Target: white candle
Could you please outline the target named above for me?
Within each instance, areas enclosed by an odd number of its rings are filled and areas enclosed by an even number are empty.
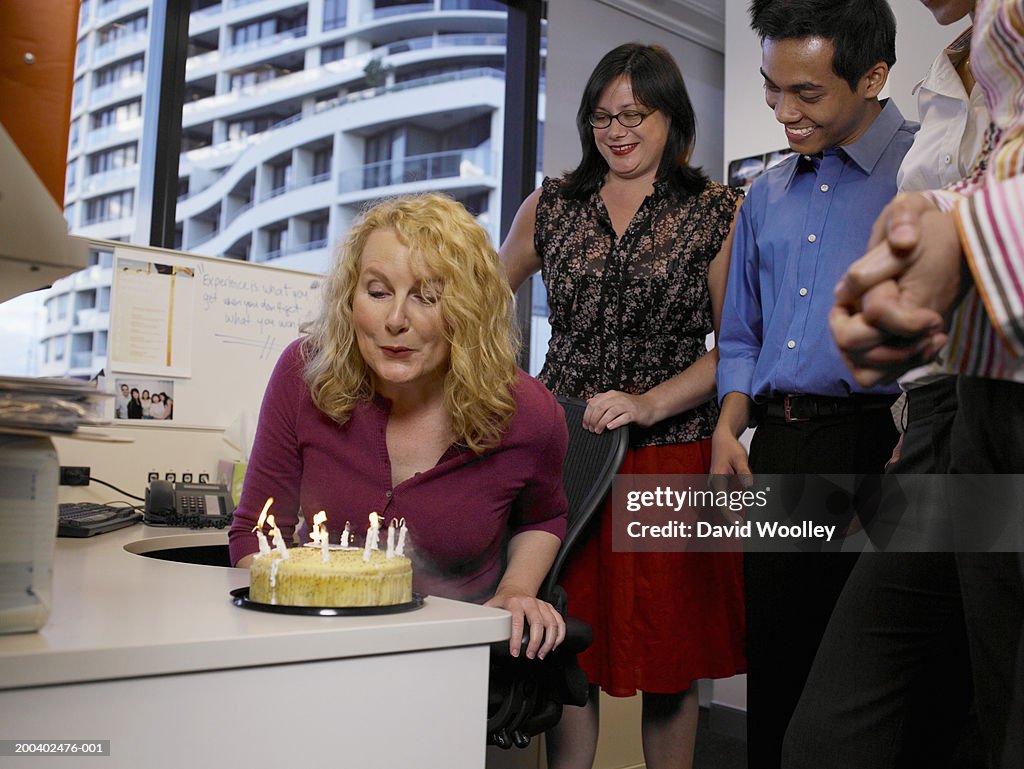
[[[257,538],[259,549],[258,557],[271,552],[271,548],[264,533],[260,530],[256,529],[255,531]]]
[[[289,555],[284,538],[280,530],[277,526],[273,514],[267,516],[267,523],[271,528],[271,534],[274,539],[274,547],[280,554],[282,558],[288,558]]]
[[[252,530],[256,533],[259,549],[259,555],[264,555],[271,552],[270,546],[262,530],[263,525],[267,518],[268,511],[274,501],[273,497],[269,497],[266,501],[256,525]]]
[[[316,532],[316,537],[315,541],[319,540],[321,551],[322,561],[326,563],[329,559],[329,535],[326,526],[327,515],[325,511],[321,510],[314,517],[313,521]]]
[[[393,518],[390,525],[387,528],[386,558],[389,559],[393,558],[395,554],[395,530],[398,524],[396,519]]]
[[[344,529],[341,535],[340,542],[340,546],[343,548],[348,548],[350,543],[350,523],[346,521]]]
[[[408,530],[406,526],[404,516],[400,521],[400,525],[397,546],[395,552],[396,555],[400,556],[404,555],[405,542]]]
[[[379,515],[375,512],[371,512],[369,516],[370,526],[367,531],[364,548],[363,561],[368,562],[371,556],[371,551],[379,549]]]

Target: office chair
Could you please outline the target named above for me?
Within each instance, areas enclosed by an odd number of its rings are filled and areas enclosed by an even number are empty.
[[[566,535],[539,593],[566,618],[566,639],[543,660],[529,660],[522,654],[517,659],[510,656],[507,642],[492,643],[488,706],[487,743],[504,748],[528,746],[532,737],[558,724],[564,705],[584,706],[587,701],[589,680],[577,663],[576,655],[585,650],[592,642],[592,629],[585,622],[567,615],[567,595],[557,583],[570,552],[601,506],[624,457],[629,442],[626,426],[594,435],[581,426],[586,405],[584,401],[558,396],[557,400],[563,406],[568,429],[568,448],[563,467],[563,484],[568,501],[568,514]],[[524,638],[524,650],[529,639]]]

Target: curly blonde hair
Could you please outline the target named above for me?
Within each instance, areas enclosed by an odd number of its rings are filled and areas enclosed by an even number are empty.
[[[307,334],[303,341],[304,377],[315,405],[339,424],[345,424],[357,402],[375,397],[374,379],[358,348],[352,317],[353,299],[360,274],[362,253],[369,236],[378,229],[391,230],[417,258],[433,284],[437,285],[446,338],[451,348],[449,367],[444,380],[444,402],[456,439],[477,454],[497,445],[516,408],[511,389],[517,375],[517,359],[520,343],[512,308],[513,296],[487,234],[459,202],[441,194],[425,194],[384,200],[365,212],[350,230],[336,264],[325,281],[321,314],[303,329]]]

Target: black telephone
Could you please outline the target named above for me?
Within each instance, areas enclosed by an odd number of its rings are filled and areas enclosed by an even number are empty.
[[[187,526],[194,528],[204,528],[208,527],[223,528],[230,524],[234,508],[230,493],[224,484],[173,483],[163,480],[154,480],[146,490],[145,503],[145,523],[152,525]]]

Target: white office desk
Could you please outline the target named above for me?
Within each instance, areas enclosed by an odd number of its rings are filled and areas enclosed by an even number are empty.
[[[0,739],[67,740],[111,740],[111,757],[0,758],[0,765],[33,767],[94,765],[108,768],[269,767],[315,766],[393,769],[480,769],[484,766],[488,643],[509,637],[510,616],[503,611],[431,597],[415,612],[368,617],[311,617],[278,615],[237,608],[228,592],[248,584],[248,571],[157,560],[125,551],[124,545],[144,538],[165,537],[168,547],[225,543],[226,532],[193,533],[137,526],[87,539],[58,539],[54,563],[54,604],[49,622],[37,633],[0,636]]]

